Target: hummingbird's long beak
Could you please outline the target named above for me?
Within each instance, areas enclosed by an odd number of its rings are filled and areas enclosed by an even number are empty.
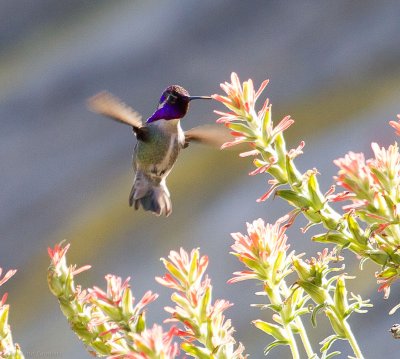
[[[208,96],[189,96],[188,99],[189,97],[189,101],[197,99],[212,99],[212,97]]]

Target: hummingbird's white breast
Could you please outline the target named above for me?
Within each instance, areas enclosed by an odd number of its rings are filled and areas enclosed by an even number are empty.
[[[178,119],[174,119],[172,120],[161,120],[148,124],[149,134],[149,140],[145,142],[139,141],[136,147],[133,161],[135,170],[141,170],[146,176],[150,178],[155,182],[159,182],[166,178],[171,170],[185,141],[185,136]]]

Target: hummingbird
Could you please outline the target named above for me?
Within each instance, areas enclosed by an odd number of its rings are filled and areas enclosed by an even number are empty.
[[[181,129],[180,121],[187,114],[190,101],[198,99],[211,99],[211,96],[190,96],[188,91],[179,85],[173,85],[166,88],[163,92],[154,113],[143,123],[138,112],[108,92],[102,91],[88,100],[88,107],[94,112],[101,114],[114,120],[131,126],[137,141],[134,149],[132,163],[135,174],[131,191],[129,197],[129,205],[137,210],[141,206],[144,210],[152,212],[158,216],[164,215],[169,216],[172,211],[170,194],[166,184],[166,180],[174,165],[181,149],[188,147],[189,143],[193,141],[216,145],[221,143],[221,137],[218,131],[213,130],[213,126],[199,126],[185,132]]]

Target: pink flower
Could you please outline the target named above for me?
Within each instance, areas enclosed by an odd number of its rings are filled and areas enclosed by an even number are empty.
[[[349,152],[345,157],[334,160],[334,164],[338,166],[340,169],[336,178],[337,184],[354,193],[359,197],[361,196],[364,198],[370,198],[370,188],[373,186],[374,182],[372,175],[365,161],[364,154],[360,153]]]
[[[55,245],[54,249],[48,247],[48,253],[52,262],[53,266],[57,272],[64,272],[66,275],[68,270],[73,276],[91,268],[90,264],[81,267],[77,269],[75,265],[67,268],[66,261],[66,254],[69,249],[70,245],[69,243],[63,247],[61,243]]]
[[[379,286],[378,290],[379,292],[383,291],[384,293],[384,298],[386,299],[389,297],[390,293],[390,288],[393,283],[397,280],[399,279],[399,274],[398,274],[396,269],[392,268],[387,268],[387,269],[381,272],[377,273],[375,273],[375,277],[377,278],[377,283],[381,285]]]
[[[89,291],[93,297],[118,305],[121,301],[124,294],[125,290],[129,288],[129,282],[130,278],[128,277],[123,283],[121,277],[116,276],[108,273],[105,277],[107,284],[107,292],[105,292],[100,288],[95,286],[91,289]]]
[[[8,271],[7,272],[2,279],[0,279],[0,286],[1,286],[9,280],[17,271],[18,270],[13,269]],[[0,268],[0,276],[1,278],[2,272],[2,268]]]
[[[114,347],[113,354],[109,359],[150,359],[154,358],[171,359],[175,358],[179,353],[178,344],[173,342],[174,337],[177,331],[173,326],[168,332],[163,332],[163,329],[159,325],[154,325],[151,329],[147,329],[141,333],[133,333],[131,336],[133,343],[134,351],[123,347],[119,347],[117,343]]]
[[[388,147],[388,149],[381,147],[376,143],[372,143],[371,146],[376,158],[366,161],[373,175],[376,190],[381,192],[383,191],[394,198],[396,198],[398,189],[400,186],[400,158],[399,149],[397,143]]]
[[[18,271],[14,269],[7,271],[7,272],[2,279],[1,276],[3,271],[1,267],[0,270],[0,286],[1,286],[9,280],[9,279]],[[5,293],[2,297],[0,301],[0,308],[2,308],[4,306],[8,296],[8,293]]]
[[[389,124],[396,130],[396,134],[400,136],[400,114],[397,115],[398,120],[397,122],[393,121],[390,121]]]
[[[290,116],[287,116],[283,118],[277,126],[273,127],[272,126],[267,128],[267,129],[269,133],[268,133],[271,139],[271,141],[274,140],[277,135],[281,133],[287,129],[295,122]]]
[[[110,315],[115,312],[118,317],[119,315],[119,309],[127,306],[131,309],[124,315],[131,317],[127,320],[132,320],[142,313],[146,306],[154,301],[158,298],[158,294],[147,291],[134,307],[135,299],[130,292],[129,277],[124,281],[120,277],[110,274],[105,276],[107,284],[107,288],[106,292],[96,286],[88,289],[89,294],[88,299],[93,305],[98,306],[103,310],[105,315]],[[114,318],[106,318],[106,320],[111,322]],[[123,303],[124,298],[128,298],[128,302]]]
[[[232,236],[235,242],[232,246],[233,251],[232,253],[249,269],[234,273],[234,277],[227,282],[232,283],[244,280],[251,279],[258,279],[264,281],[270,281],[271,284],[281,280],[284,276],[288,274],[291,254],[287,255],[287,251],[289,247],[287,244],[287,237],[285,233],[288,225],[281,225],[289,219],[289,215],[281,218],[274,224],[265,224],[263,220],[259,219],[247,224],[247,236],[240,233],[233,233]],[[276,263],[281,263],[277,267]]]
[[[151,352],[152,355],[151,358],[155,357],[166,358],[164,359],[175,358],[179,352],[177,343],[173,343],[173,339],[176,334],[176,330],[173,326],[168,332],[165,332],[165,334],[160,326],[154,325],[153,328],[145,331],[140,334],[134,334],[133,336],[134,344],[138,349],[140,353],[137,357],[134,356],[133,358],[144,359],[149,357],[144,354],[147,352]]]
[[[245,112],[249,112],[254,111],[254,106],[256,101],[269,82],[269,80],[265,80],[261,85],[259,89],[255,93],[253,83],[251,79],[243,83],[243,88],[236,73],[233,72],[231,75],[231,83],[225,82],[220,85],[222,89],[228,96],[213,95],[212,97],[216,100],[222,103],[234,112],[244,114]]]
[[[299,145],[296,149],[293,149],[289,150],[288,155],[289,158],[293,160],[296,157],[303,153],[302,149],[304,148],[305,144],[304,140],[303,142],[302,140]]]
[[[181,248],[179,252],[171,251],[168,257],[169,261],[163,258],[161,259],[169,273],[166,274],[162,277],[156,277],[156,281],[169,288],[179,291],[185,291],[189,289],[192,289],[197,286],[201,285],[201,281],[208,265],[208,256],[203,256],[199,257],[199,252],[197,248],[191,251],[190,258],[186,251]]]
[[[269,181],[268,179],[268,184],[272,185],[271,186],[261,197],[256,200],[257,202],[261,202],[265,201],[274,193],[275,189],[279,187],[281,185],[278,180],[274,179],[270,179]]]
[[[49,247],[48,249],[48,253],[54,267],[58,267],[63,262],[61,261],[65,261],[65,256],[70,246],[70,244],[65,245],[67,246],[62,247],[61,243],[55,245],[54,249],[53,249]]]

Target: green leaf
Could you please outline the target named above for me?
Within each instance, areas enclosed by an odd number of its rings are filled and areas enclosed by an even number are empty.
[[[380,250],[368,250],[370,251],[365,251],[369,258],[375,262],[383,266],[387,264],[389,257],[386,253]]]
[[[296,208],[309,208],[311,204],[307,199],[303,197],[293,190],[286,189],[284,190],[278,190],[275,192],[277,197],[278,196],[287,201],[293,206]]]
[[[141,313],[141,314],[137,316],[136,328],[135,329],[136,333],[140,334],[141,333],[146,329],[146,326],[145,317],[144,313]]]
[[[190,266],[188,276],[190,282],[192,283],[195,275],[197,275],[196,271],[198,267],[199,250],[197,249],[193,251]]]
[[[302,185],[302,181],[303,177],[299,171],[298,171],[293,163],[292,159],[288,156],[286,156],[286,161],[285,166],[286,164],[286,170],[289,184],[293,187],[300,188]]]
[[[334,308],[327,306],[325,310],[325,314],[326,314],[330,322],[332,328],[336,334],[337,337],[341,339],[345,339],[346,335],[343,328],[346,324],[346,320],[342,318],[338,318],[334,310]]]
[[[203,359],[210,359],[210,355],[209,350],[201,348],[199,348],[194,345],[187,342],[185,342],[181,344],[181,348],[189,355],[196,358]]]
[[[311,272],[310,274],[311,269],[310,265],[301,259],[297,256],[292,259],[292,263],[297,273],[301,280],[307,281],[309,279]]]
[[[267,355],[268,355],[271,350],[276,347],[282,345],[288,345],[288,341],[280,341],[276,340],[268,345],[264,350],[264,354]]]
[[[277,155],[278,161],[283,166],[286,162],[286,152],[287,154],[286,146],[283,134],[282,133],[278,133],[280,134],[277,134],[274,141],[275,147],[275,151]]]
[[[262,133],[263,137],[267,138],[268,130],[268,129],[271,124],[271,107],[265,111],[265,114],[263,118],[261,120],[262,125],[261,130],[262,128]]]
[[[6,332],[8,331],[8,319],[9,309],[9,305],[5,305],[1,308],[0,309],[1,310],[0,317],[0,334],[3,334],[0,336],[6,336]]]
[[[324,304],[321,304],[317,306],[312,310],[311,319],[312,326],[315,328],[317,325],[316,317],[317,315],[325,306]]]
[[[284,330],[279,326],[274,324],[270,323],[260,320],[256,320],[252,322],[257,328],[272,336],[279,341],[287,341]]]
[[[180,272],[173,264],[166,260],[162,258],[161,260],[163,261],[165,267],[170,273],[173,276],[182,284],[187,282],[185,274]]]
[[[336,340],[341,339],[336,335],[332,335],[330,336],[329,336],[319,343],[323,345],[322,346],[320,350],[322,353],[327,351]]]
[[[354,217],[355,216],[351,214],[347,215],[347,221],[348,227],[353,236],[353,237],[358,243],[364,247],[368,246],[368,239],[365,235],[363,230],[360,227],[358,223]]]
[[[111,354],[111,347],[107,345],[99,340],[97,340],[97,341],[90,344],[90,345],[96,352],[102,356],[109,355]]]
[[[132,301],[132,293],[130,289],[128,288],[127,287],[124,291],[122,298],[121,306],[122,308],[122,313],[124,317],[128,317],[129,318],[132,314],[133,310]]]
[[[320,287],[310,282],[306,281],[298,281],[298,285],[302,287],[305,291],[317,305],[320,305],[325,303],[327,296],[326,289]]]
[[[25,358],[18,344],[15,344],[15,351],[13,359],[25,359]]]
[[[236,123],[230,122],[232,123],[227,123],[228,128],[232,130],[233,131],[243,134],[246,138],[247,137],[255,138],[255,135],[252,129],[246,125],[242,123]]]
[[[313,205],[314,210],[320,210],[323,206],[325,201],[324,197],[320,191],[319,184],[316,178],[316,173],[317,172],[313,171],[308,173],[310,174],[309,175],[307,183],[308,185],[308,190],[310,194]]]
[[[347,290],[345,286],[345,280],[343,276],[339,276],[337,280],[334,295],[334,300],[336,311],[344,318],[348,309],[347,292]]]
[[[331,243],[342,246],[342,247],[347,245],[351,243],[341,234],[339,233],[332,233],[328,232],[328,233],[319,234],[312,237],[312,240],[316,242],[323,243]]]
[[[282,309],[282,305],[270,304],[264,304],[254,305],[254,304],[251,306],[258,306],[263,307],[260,309],[268,309],[266,308],[273,310],[275,312],[279,313]]]
[[[205,322],[207,319],[207,309],[211,303],[211,288],[212,287],[208,286],[201,300],[201,302],[200,306],[201,310],[200,315],[201,321]]]
[[[324,352],[324,353],[321,358],[322,359],[329,359],[337,355],[340,355],[341,353],[340,351],[337,351],[327,354],[327,352]]]

